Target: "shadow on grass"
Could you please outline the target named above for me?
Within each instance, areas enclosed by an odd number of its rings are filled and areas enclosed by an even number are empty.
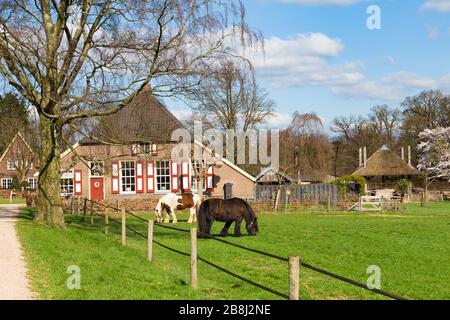
[[[30,208],[27,207],[22,210],[21,211],[20,216],[19,214],[19,219],[28,220],[33,221],[37,213],[36,209]]]

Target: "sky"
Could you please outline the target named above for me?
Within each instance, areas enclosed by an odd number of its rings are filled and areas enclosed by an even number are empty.
[[[243,0],[246,10],[248,24],[262,33],[265,39],[264,54],[250,50],[246,54],[255,66],[258,83],[267,90],[276,104],[275,115],[267,123],[268,128],[281,128],[287,125],[293,112],[316,112],[327,125],[334,117],[355,114],[366,115],[374,105],[387,104],[392,107],[399,107],[404,98],[429,89],[440,89],[446,92],[450,90],[450,0],[382,0],[378,1],[360,0]],[[368,22],[380,22],[379,28],[368,28]],[[373,4],[379,12],[380,20],[374,20]]]

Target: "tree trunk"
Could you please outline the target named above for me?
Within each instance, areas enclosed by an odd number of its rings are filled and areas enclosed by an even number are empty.
[[[425,207],[426,206],[428,206],[429,202],[428,187],[429,183],[427,181],[425,184],[424,200]]]
[[[197,186],[198,194],[200,201],[201,204],[203,201],[204,196],[203,191],[203,181],[204,177],[203,176],[199,179],[197,179]]]
[[[61,204],[60,191],[60,153],[59,144],[57,138],[59,135],[59,129],[52,119],[40,115],[40,149],[39,158],[40,162],[38,187],[39,189],[39,202],[37,220],[45,221],[54,226],[60,227],[64,227],[64,216]]]

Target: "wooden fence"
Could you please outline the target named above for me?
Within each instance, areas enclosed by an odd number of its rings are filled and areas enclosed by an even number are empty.
[[[134,213],[123,208],[106,205],[85,198],[73,197],[70,204],[71,214],[80,215],[83,222],[89,215],[90,224],[94,225],[96,216],[104,218],[104,232],[105,236],[110,235],[110,222],[114,222],[121,227],[121,242],[123,246],[127,246],[127,229],[147,241],[147,259],[150,263],[153,259],[153,246],[154,244],[181,255],[190,257],[191,285],[193,289],[197,289],[199,280],[197,264],[200,261],[214,268],[249,284],[283,298],[291,300],[299,300],[300,275],[301,267],[305,268],[347,283],[385,296],[397,300],[406,300],[402,297],[376,288],[370,288],[365,284],[317,267],[304,262],[297,256],[283,257],[227,241],[223,239],[201,233],[196,228],[184,229],[156,223],[152,220],[147,220]],[[198,255],[198,246],[197,235],[207,238],[270,258],[286,263],[288,268],[288,273],[289,291],[287,295],[230,271]],[[170,247],[154,239],[155,235],[154,230],[154,226],[162,228],[170,229],[174,231],[190,234],[190,252],[184,252]],[[147,224],[147,235],[144,234],[127,225],[127,216],[129,215]],[[114,211],[117,215],[120,211],[120,220],[110,217]],[[103,212],[99,212],[98,207],[103,207]]]
[[[339,201],[338,188],[336,185],[328,184],[313,184],[309,185],[284,185],[280,186],[274,185],[256,185],[256,201],[270,201],[276,198],[278,192],[280,195],[280,200],[281,204],[291,203],[294,201],[301,203],[311,203],[324,204],[330,202],[335,205]]]

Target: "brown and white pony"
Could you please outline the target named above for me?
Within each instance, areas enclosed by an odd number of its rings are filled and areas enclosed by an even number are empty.
[[[170,217],[172,217],[172,223],[177,223],[177,218],[175,214],[175,210],[183,210],[189,208],[190,210],[190,215],[188,223],[193,223],[197,222],[197,217],[196,212],[200,204],[200,197],[196,194],[190,193],[186,193],[179,195],[172,193],[170,193],[165,195],[159,200],[155,210],[156,219],[158,223],[162,223],[163,212],[165,211],[164,223],[170,223]]]

